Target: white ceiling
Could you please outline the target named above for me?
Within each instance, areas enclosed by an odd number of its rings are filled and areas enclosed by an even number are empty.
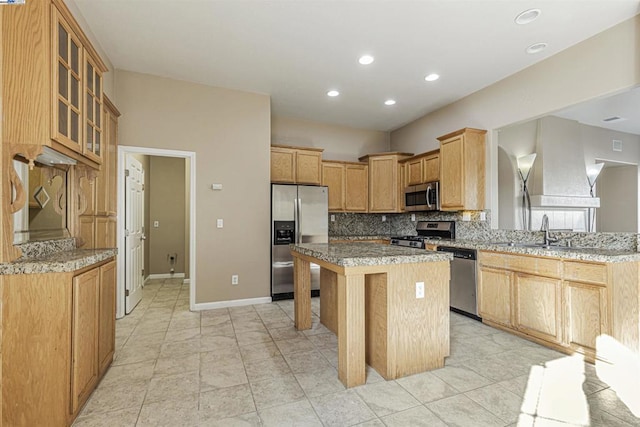
[[[640,135],[640,87],[635,89],[606,98],[591,100],[563,110],[553,114],[555,116],[575,120],[588,125],[600,127],[637,135]],[[603,119],[617,116],[624,120],[617,121],[604,122]]]
[[[116,68],[240,90],[270,94],[273,114],[376,130],[392,130],[508,76],[637,14],[640,10],[640,0],[365,0],[259,0],[75,0],[76,4]],[[524,26],[513,23],[517,14],[532,7],[541,8],[542,14],[535,22]],[[550,44],[544,52],[534,55],[525,54],[525,47],[537,42]],[[375,55],[375,62],[367,67],[356,61],[364,53]],[[424,82],[424,76],[433,72],[440,74],[438,82]],[[325,96],[328,89],[337,89],[342,93],[337,99]],[[398,103],[390,108],[382,103],[390,97]]]

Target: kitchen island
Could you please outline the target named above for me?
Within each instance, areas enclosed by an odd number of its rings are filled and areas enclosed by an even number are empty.
[[[335,322],[338,341],[338,378],[348,387],[364,384],[366,362],[386,379],[393,379],[444,366],[444,358],[449,355],[449,264],[451,254],[372,243],[325,244],[305,244],[291,245],[294,264],[295,326],[298,330],[311,329],[310,263],[318,264],[323,271],[321,289],[328,289],[335,298],[323,298],[321,304],[330,304],[329,311],[335,313]]]

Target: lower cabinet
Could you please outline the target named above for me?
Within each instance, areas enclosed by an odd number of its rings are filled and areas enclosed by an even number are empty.
[[[617,331],[613,326],[611,306],[624,302],[622,297],[616,304],[616,293],[621,297],[626,291],[613,292],[628,285],[622,282],[613,284],[614,277],[626,277],[614,271],[636,271],[636,267],[620,263],[614,265],[602,263],[556,259],[545,257],[480,252],[478,280],[478,309],[483,321],[512,330],[567,353],[578,352],[584,354],[587,360],[604,359],[608,357],[597,350],[597,339],[601,336],[612,336],[633,350],[640,349],[636,341],[628,338],[624,330]],[[617,310],[620,324],[637,325],[637,319],[629,321],[625,310]],[[630,280],[630,287],[637,287],[637,283]]]
[[[562,343],[561,310],[561,303],[562,283],[559,279],[516,273],[514,277],[515,313],[515,328],[527,334],[558,344]]]
[[[596,356],[596,341],[599,336],[609,333],[608,292],[606,286],[570,281],[565,281],[565,287],[563,304],[565,311],[565,326],[566,342],[571,349],[582,352],[591,356]]]
[[[512,326],[512,273],[509,271],[486,268],[480,268],[478,278],[478,307],[479,313],[482,318],[508,327]]]
[[[71,425],[86,401],[113,360],[115,345],[115,316],[116,262],[111,260],[91,268],[85,269],[80,272],[8,275],[3,276],[2,299],[3,312],[2,323],[2,425],[19,426],[64,426]]]

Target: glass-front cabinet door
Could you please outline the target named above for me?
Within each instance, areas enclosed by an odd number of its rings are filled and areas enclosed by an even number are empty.
[[[82,110],[81,106],[82,90],[82,79],[83,49],[78,37],[72,32],[71,28],[57,10],[53,7],[53,53],[54,57],[53,66],[53,76],[54,98],[52,131],[54,140],[77,152],[82,153]]]
[[[102,84],[102,75],[90,56],[86,54],[85,61],[85,141],[83,154],[88,157],[98,162],[102,161],[103,141],[103,125],[102,121],[103,113]]]

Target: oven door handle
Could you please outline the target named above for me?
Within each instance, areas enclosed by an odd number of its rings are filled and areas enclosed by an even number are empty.
[[[426,190],[426,203],[429,208],[432,208],[432,205],[430,200],[430,196],[431,190],[432,192],[431,186],[428,186]]]

